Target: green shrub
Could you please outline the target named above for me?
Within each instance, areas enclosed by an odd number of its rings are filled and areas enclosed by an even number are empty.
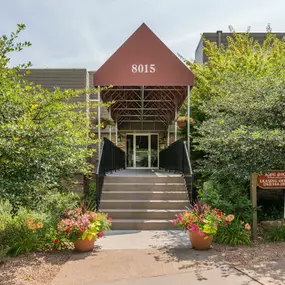
[[[244,192],[240,187],[238,187],[234,184],[224,182],[223,184],[214,180],[210,180],[205,182],[202,189],[199,192],[199,197],[202,202],[220,210],[225,213],[233,214],[237,217],[246,222],[250,222],[252,215],[252,206],[248,196]]]
[[[11,204],[8,200],[0,199],[0,234],[4,231],[7,225],[11,223],[12,219],[12,208],[13,208]]]
[[[264,236],[265,240],[273,242],[285,242],[285,226],[280,226],[280,227],[265,229],[264,230]]]
[[[18,255],[25,252],[27,253],[33,250],[44,250],[52,247],[56,232],[57,220],[56,216],[50,213],[37,213],[24,208],[20,208],[17,213],[12,216],[12,206],[8,201],[0,200],[0,261],[8,253],[12,255]]]
[[[34,212],[30,212],[24,208],[20,208],[16,216],[14,216],[11,223],[7,225],[4,235],[4,243],[10,247],[9,252],[13,255],[17,255],[25,252],[27,253],[33,250],[39,250],[43,249],[46,243],[45,229],[44,227],[45,221],[48,217],[44,214],[39,214]]]
[[[37,212],[21,207],[19,208],[17,212],[13,212],[13,208],[11,204],[8,200],[0,200],[0,262],[6,254],[17,255],[24,253],[29,253],[30,251],[51,249],[54,245],[54,241],[56,237],[56,228],[62,212],[67,209],[72,209],[79,205],[80,199],[79,195],[72,192],[65,192],[51,191],[41,197],[40,196]]]
[[[4,244],[5,236],[5,232],[8,225],[10,225],[13,219],[11,214],[12,212],[12,205],[6,200],[1,200],[0,198],[0,263],[3,261],[6,255],[10,249],[9,245],[8,245],[6,241]]]
[[[96,206],[96,184],[95,182],[91,182],[90,185],[89,193],[84,198],[84,203],[87,207],[88,209],[92,211],[95,210]]]
[[[250,228],[249,224],[244,224],[244,222],[238,219],[234,219],[233,221],[224,227],[219,227],[216,235],[215,236],[215,242],[223,244],[232,245],[230,246],[247,245],[251,245],[251,235]],[[247,227],[248,229],[245,228]]]
[[[56,216],[65,211],[63,210],[76,208],[79,204],[80,202],[80,198],[79,194],[69,191],[64,191],[60,192],[56,190],[52,190],[54,191],[50,191],[43,196],[42,197],[38,210],[43,211],[41,212],[49,213]]]

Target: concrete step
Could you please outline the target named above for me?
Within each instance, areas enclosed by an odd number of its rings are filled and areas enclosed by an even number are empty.
[[[104,212],[104,209],[182,209],[190,206],[189,200],[113,200],[109,199],[111,200],[101,200],[100,205],[100,210]]]
[[[116,183],[104,182],[103,191],[155,191],[185,191],[186,189],[185,183],[133,183]]]
[[[103,191],[101,199],[103,200],[107,200],[111,199],[113,200],[117,199],[122,200],[175,200],[187,200],[188,196],[186,191]]]
[[[107,183],[145,183],[146,181],[149,183],[184,183],[184,179],[183,176],[175,176],[171,177],[167,176],[168,177],[161,176],[163,177],[151,176],[107,176],[104,178],[104,182]]]
[[[114,219],[112,222],[112,230],[163,230],[178,229],[172,224],[172,220],[155,220],[135,219]]]
[[[170,209],[166,210],[162,209],[104,209],[104,210],[108,215],[114,219],[135,219],[156,220],[171,220],[175,219],[177,215],[185,210],[185,207],[184,209],[176,210]]]

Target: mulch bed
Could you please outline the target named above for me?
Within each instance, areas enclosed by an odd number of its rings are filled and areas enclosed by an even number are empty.
[[[0,284],[3,285],[45,285],[50,283],[60,269],[61,265],[62,265],[67,261],[71,254],[71,251],[60,251],[58,252],[36,252],[25,255],[21,255],[17,257],[13,258],[7,258],[4,263],[0,264]]]

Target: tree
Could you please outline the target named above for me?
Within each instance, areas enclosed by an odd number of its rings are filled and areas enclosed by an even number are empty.
[[[90,128],[90,123],[84,111],[85,106],[68,102],[69,99],[86,92],[86,90],[61,90],[57,87],[51,92],[26,80],[20,69],[29,67],[30,63],[10,68],[8,66],[11,52],[18,52],[31,44],[27,42],[23,43],[16,42],[20,32],[25,29],[25,25],[18,25],[17,31],[9,36],[4,35],[0,39],[0,165],[0,197],[6,198],[16,207],[20,205],[35,207],[41,194],[53,188],[59,189],[76,173],[89,173],[92,167],[86,160],[95,151],[87,146],[94,143],[94,136],[89,136]]]
[[[191,102],[195,115],[194,119],[199,122],[197,132],[194,139],[196,150],[202,151],[204,155],[200,169],[204,176],[204,181],[210,181],[211,187],[204,194],[210,194],[210,189],[215,189],[216,193],[215,199],[233,204],[237,202],[239,197],[248,198],[250,173],[263,172],[275,169],[285,169],[285,39],[280,40],[268,30],[266,39],[262,46],[251,37],[249,33],[238,34],[233,32],[232,36],[227,39],[228,45],[226,49],[223,45],[219,49],[216,44],[208,41],[205,42],[205,52],[209,60],[203,65],[189,63],[190,67],[195,72],[196,85],[193,89]]]

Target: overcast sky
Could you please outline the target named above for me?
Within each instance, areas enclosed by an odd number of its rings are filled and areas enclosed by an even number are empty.
[[[269,22],[275,32],[285,31],[285,22],[284,18],[285,0],[202,0],[198,1],[188,0],[8,0],[0,0],[1,13],[0,22],[0,35],[9,33],[15,30],[17,23],[24,23],[27,27],[20,40],[30,40],[33,46],[14,57],[12,63],[17,64],[23,62],[32,61],[34,67],[41,68],[86,68],[90,70],[97,70],[127,38],[144,22],[148,25],[169,48],[175,53],[179,53],[189,59],[193,59],[202,32],[215,32],[219,30],[228,31],[228,26],[232,25],[238,31],[245,31],[249,25],[252,31],[263,32]]]

